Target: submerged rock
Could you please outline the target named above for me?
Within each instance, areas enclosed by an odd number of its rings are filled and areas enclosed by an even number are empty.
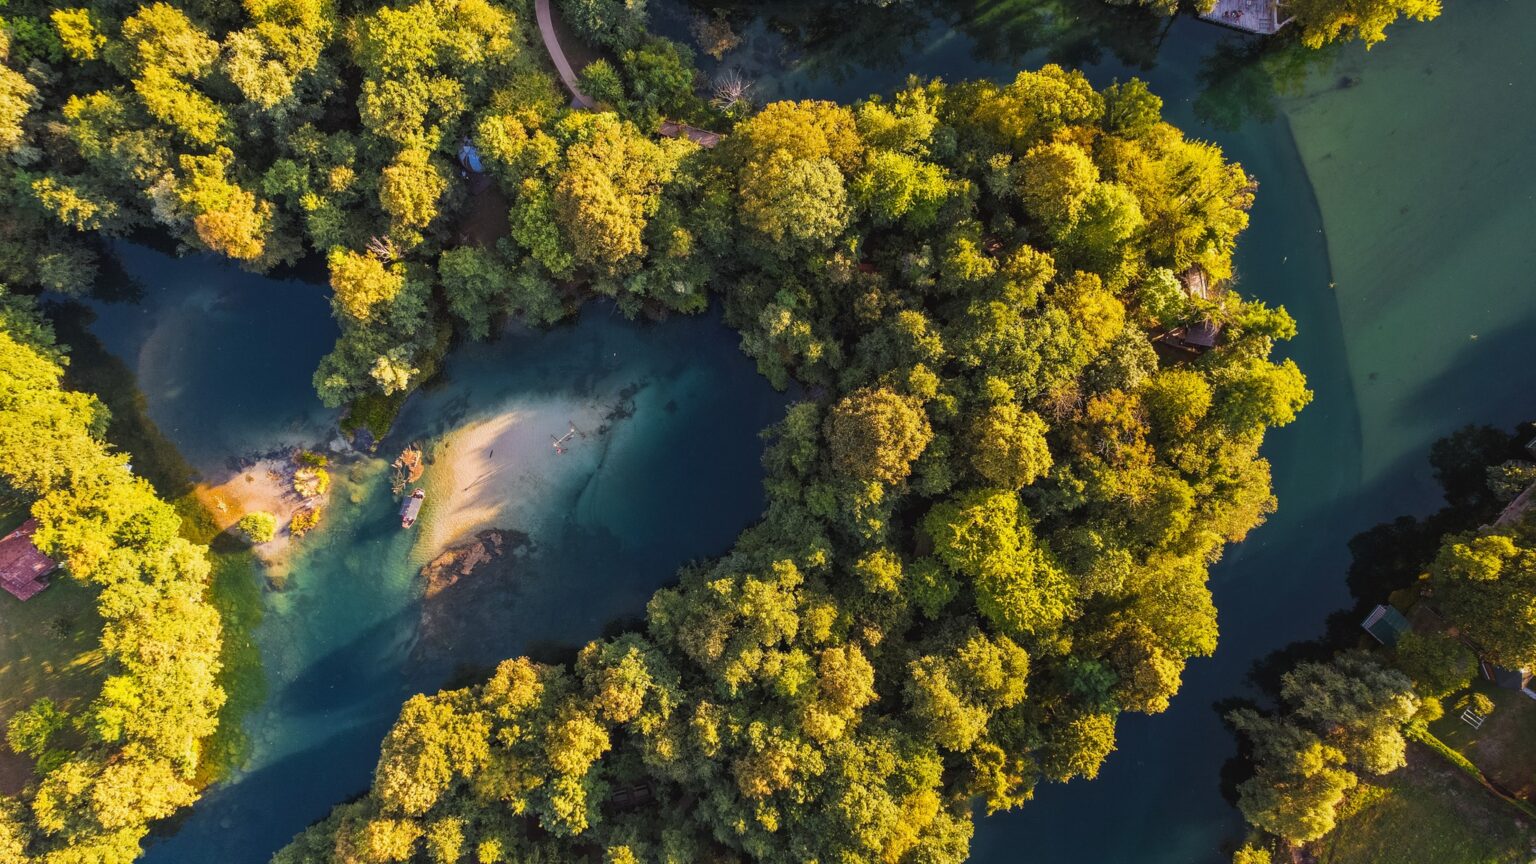
[[[426,582],[421,610],[420,640],[413,652],[418,659],[452,656],[455,637],[463,631],[477,631],[473,623],[488,608],[498,608],[504,601],[514,561],[524,558],[529,552],[532,544],[528,535],[522,532],[503,529],[488,529],[478,533],[470,540],[447,549],[421,568],[420,575]]]
[[[506,554],[508,547],[524,547],[528,541],[527,535],[514,531],[499,529],[487,529],[479,533],[470,541],[449,548],[421,568],[421,576],[427,581],[425,597],[430,599],[456,584],[461,579],[470,575],[477,568]]]

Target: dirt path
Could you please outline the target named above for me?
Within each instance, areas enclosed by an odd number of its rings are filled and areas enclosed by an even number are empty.
[[[574,100],[579,107],[590,110],[596,104],[579,89],[576,73],[561,46],[558,39],[549,0],[535,0],[536,17],[543,42],[563,82],[573,95]]]

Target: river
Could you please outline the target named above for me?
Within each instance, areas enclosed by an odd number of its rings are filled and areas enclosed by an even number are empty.
[[[607,304],[591,303],[575,322],[541,333],[513,326],[496,341],[457,348],[437,381],[410,401],[377,455],[332,456],[333,488],[322,526],[296,544],[283,591],[267,591],[265,617],[256,634],[270,695],[247,720],[251,753],[242,771],[206,793],[170,837],[151,842],[146,862],[262,863],[297,832],[367,786],[383,736],[408,695],[435,690],[521,653],[557,660],[618,622],[637,620],[651,594],[691,560],[722,554],[763,509],[760,430],[780,418],[788,399],[762,380],[716,313],[649,324],[628,323]],[[136,375],[150,419],[208,484],[240,478],[250,457],[286,448],[327,446],[337,417],[317,401],[309,377],[336,337],[323,285],[253,276],[202,255],[178,259],[145,248],[119,244],[114,251],[137,302],[93,303],[92,334]],[[487,566],[424,604],[418,568],[439,552],[492,524],[529,534],[531,551]],[[426,442],[428,503],[415,530],[401,531],[387,461],[410,441]],[[581,428],[560,453],[551,442],[574,424]]]
[[[1241,291],[1287,306],[1301,334],[1282,350],[1307,372],[1316,401],[1266,444],[1281,509],[1212,572],[1222,634],[1216,656],[1190,664],[1181,693],[1164,715],[1123,719],[1117,749],[1097,781],[1043,787],[1025,809],[978,821],[974,861],[1079,864],[1222,862],[1243,831],[1240,816],[1220,797],[1220,769],[1236,750],[1212,704],[1247,692],[1244,677],[1255,660],[1286,643],[1318,634],[1325,614],[1346,604],[1347,539],[1381,519],[1437,504],[1425,456],[1432,440],[1469,421],[1507,425],[1535,414],[1536,176],[1521,167],[1536,147],[1536,92],[1528,47],[1536,36],[1536,5],[1515,0],[1456,0],[1435,23],[1397,26],[1384,46],[1333,52],[1280,97],[1266,92],[1267,74],[1243,53],[1249,38],[1185,17],[1171,23],[1090,0],[955,0],[920,11],[900,5],[839,18],[797,3],[775,6],[779,22],[756,18],[727,62],[756,80],[758,97],[854,99],[919,76],[1006,78],[1050,60],[1084,68],[1097,85],[1138,74],[1164,98],[1167,117],[1193,135],[1218,142],[1260,180],[1258,203],[1237,259]],[[516,652],[557,653],[642,610],[645,597],[687,560],[720,552],[761,508],[758,430],[780,414],[785,399],[764,385],[714,316],[635,326],[594,305],[573,325],[458,349],[437,386],[413,400],[381,454],[417,438],[437,442],[419,537],[395,528],[383,459],[362,459],[340,475],[325,528],[304,541],[286,590],[272,593],[258,636],[272,695],[248,723],[253,742],[248,768],[204,797],[173,836],[150,846],[149,862],[260,862],[305,825],[366,786],[380,739],[403,699]],[[280,445],[323,443],[334,417],[314,400],[307,377],[334,335],[321,287],[250,276],[200,257],[175,260],[135,247],[119,247],[125,270],[146,286],[140,304],[97,305],[96,336],[137,373],[152,418],[206,478],[233,471],[229,459]],[[534,534],[535,555],[498,577],[497,616],[471,615],[459,631],[424,641],[416,568],[443,545],[501,517]],[[581,416],[604,415],[621,406],[609,431],[513,468],[522,495],[475,496],[473,483],[499,483],[491,441],[545,441]],[[688,20],[675,2],[652,3],[658,28],[685,37]]]

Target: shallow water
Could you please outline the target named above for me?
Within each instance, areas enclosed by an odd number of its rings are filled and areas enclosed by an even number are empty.
[[[378,453],[392,457],[405,442],[420,441],[438,458],[422,479],[430,498],[414,531],[401,531],[386,458],[360,456],[333,461],[333,489],[322,527],[299,541],[285,589],[268,593],[265,618],[257,633],[271,696],[246,722],[253,746],[245,770],[207,793],[173,835],[151,845],[145,860],[155,862],[263,862],[299,830],[367,787],[383,735],[410,693],[431,692],[523,652],[553,657],[603,633],[605,626],[643,614],[645,600],[690,560],[719,555],[762,510],[759,430],[781,417],[787,397],[772,390],[737,347],[737,337],[712,314],[654,324],[632,323],[595,303],[574,323],[541,333],[515,327],[495,342],[455,350],[438,382],[411,401]],[[259,279],[204,258],[177,259],[127,245],[119,250],[125,272],[150,287],[139,304],[97,304],[93,333],[137,374],[153,420],[206,478],[225,479],[235,459],[280,448],[326,444],[336,417],[315,400],[308,377],[335,335],[321,286]],[[453,628],[423,635],[420,564],[485,523],[530,534],[532,553],[486,566],[432,600],[453,614]],[[446,457],[465,430],[496,422],[525,428],[532,446],[495,457],[515,475],[474,518],[443,503],[456,500]],[[548,438],[594,407],[616,415],[557,453]]]
[[[1536,174],[1530,170],[1536,138],[1536,4],[1511,0],[1461,0],[1437,22],[1402,28],[1370,53],[1356,47],[1343,52],[1335,69],[1314,75],[1303,92],[1285,105],[1322,208],[1364,435],[1364,478],[1423,508],[1437,493],[1424,453],[1426,442],[1466,423],[1513,424],[1536,415]]]

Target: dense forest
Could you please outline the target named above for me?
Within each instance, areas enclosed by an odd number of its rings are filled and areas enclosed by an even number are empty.
[[[128,458],[102,443],[108,414],[93,397],[61,389],[64,357],[29,299],[0,293],[0,499],[9,505],[24,501],[37,521],[36,543],[65,564],[70,577],[96,587],[107,675],[98,696],[73,716],[44,698],[11,719],[5,734],[10,747],[35,759],[38,779],[19,800],[0,797],[0,863],[128,862],[136,858],[149,824],[194,801],[203,741],[213,733],[225,695],[217,680],[221,640],[220,617],[204,597],[209,568],[206,549],[181,538],[182,517],[128,468]]]
[[[701,267],[769,380],[807,384],[816,398],[796,404],[769,434],[767,516],[721,561],[691,569],[651,601],[645,631],[587,645],[569,668],[511,659],[483,685],[411,700],[384,745],[372,794],[302,837],[280,861],[574,860],[601,849],[610,861],[963,860],[973,803],[989,811],[1022,805],[1040,782],[1095,776],[1123,711],[1160,712],[1176,692],[1185,659],[1212,651],[1217,633],[1205,575],[1224,543],[1240,540],[1272,506],[1267,465],[1256,453],[1266,428],[1288,422],[1309,397],[1297,368],[1265,359],[1295,329],[1286,315],[1219,289],[1190,290],[1175,274],[1226,279],[1253,185],[1240,169],[1158,120],[1159,102],[1135,81],[1096,92],[1081,75],[1049,67],[1005,85],[914,83],[891,99],[850,106],[777,102],[739,123],[720,148],[689,153],[647,226],[666,225],[654,262],[632,264],[642,285],[667,272],[675,304],[691,296],[688,268]],[[614,247],[589,255],[575,235],[550,247],[601,284],[625,266]],[[1215,351],[1177,347],[1172,331],[1204,324],[1222,331]],[[553,124],[603,124],[618,132],[623,120],[569,114]],[[556,213],[571,175],[554,182]]]
[[[691,568],[652,600],[642,629],[588,645],[566,666],[509,659],[481,684],[408,701],[382,752],[372,792],[303,834],[279,861],[962,861],[974,812],[1022,806],[1040,783],[1093,777],[1112,750],[1118,716],[1166,709],[1187,659],[1211,653],[1217,637],[1207,569],[1275,506],[1260,442],[1310,400],[1300,370],[1269,355],[1295,328],[1289,316],[1234,292],[1232,254],[1257,186],[1241,168],[1160,120],[1161,102],[1136,80],[1095,90],[1081,74],[1049,66],[1006,83],[913,81],[896,94],[859,103],[703,101],[686,47],[648,35],[638,2],[567,0],[565,20],[607,56],[581,73],[596,110],[572,110],[548,71],[526,3],[426,0],[388,5],[291,0],[49,6],[19,0],[8,6],[0,140],[10,159],[0,222],[0,278],[26,290],[87,291],[95,278],[100,238],[147,232],[263,270],[323,255],[342,339],[314,375],[323,400],[352,406],[348,423],[382,433],[402,399],[431,375],[455,338],[485,338],[509,315],[548,325],[600,295],[631,316],[699,312],[715,298],[767,380],[806,394],[766,436],[768,511],[725,558]],[[149,631],[197,645],[167,652],[108,633],[125,671],[84,724],[101,740],[64,761],[40,759],[38,781],[0,823],[0,862],[128,861],[146,821],[191,801],[188,773],[219,697],[205,677],[218,645],[216,618],[197,599],[199,559],[143,485],[111,467],[87,403],[57,389],[57,359],[39,335],[40,391],[75,408],[79,447],[51,446],[63,473],[8,481],[50,528],[38,537],[79,579],[100,580],[108,619],[164,609],[199,619]],[[52,517],[86,479],[126,498],[85,517]],[[663,117],[725,132],[717,148],[655,134]],[[454,164],[471,141],[487,172],[473,175]],[[169,671],[195,679],[172,688],[152,676]],[[18,311],[6,328],[39,329]]]

